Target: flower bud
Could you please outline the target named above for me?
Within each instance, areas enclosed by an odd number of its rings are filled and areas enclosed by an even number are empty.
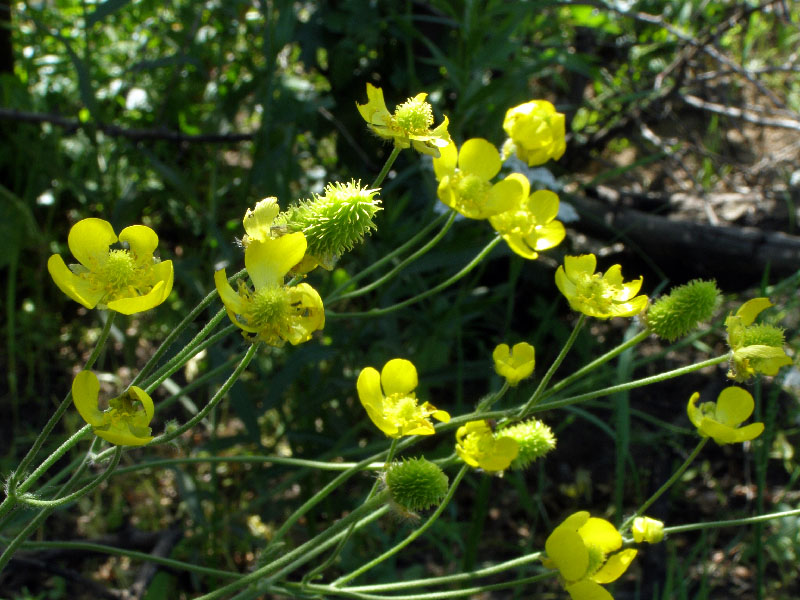
[[[534,419],[513,424],[500,430],[495,434],[495,438],[509,437],[517,442],[519,449],[518,455],[511,463],[511,469],[525,469],[538,458],[546,454],[555,448],[556,440],[551,429],[541,421]]]
[[[289,232],[303,231],[308,243],[307,253],[325,268],[332,268],[337,258],[363,240],[365,234],[376,228],[372,217],[380,210],[380,201],[376,196],[379,190],[362,187],[359,180],[346,183],[329,183],[326,187],[323,195],[314,195],[313,199],[301,201],[276,217],[275,226],[285,226]]]
[[[385,482],[393,501],[403,509],[414,512],[439,504],[447,492],[449,483],[446,474],[436,465],[421,457],[393,463],[385,473]]]
[[[699,322],[706,321],[711,317],[720,297],[720,293],[714,281],[693,280],[686,284],[676,287],[668,294],[652,304],[648,310],[646,319],[649,328],[658,336],[670,342],[691,332],[697,327]]]
[[[512,108],[507,111],[503,124],[503,128],[510,138],[503,149],[503,158],[515,151],[519,159],[525,162],[530,166],[542,165],[550,159],[558,160],[564,153],[566,148],[565,139],[565,115],[557,112],[553,104],[545,100],[534,100]]]
[[[632,530],[634,541],[637,543],[647,542],[652,544],[662,542],[664,535],[664,523],[658,520],[648,517],[638,517],[634,519]]]

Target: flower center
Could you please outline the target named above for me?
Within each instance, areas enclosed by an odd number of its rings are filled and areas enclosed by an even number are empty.
[[[137,264],[135,258],[128,250],[122,249],[109,250],[108,258],[103,265],[91,270],[86,275],[95,287],[105,291],[105,295],[101,301],[105,303],[121,298],[146,294],[152,289],[150,268],[149,264]]]
[[[408,99],[407,101],[396,108],[394,116],[395,122],[400,129],[409,134],[426,134],[433,122],[432,108],[430,104],[424,101],[417,101],[413,99]]]
[[[385,416],[396,422],[407,423],[413,420],[417,417],[418,409],[417,401],[413,394],[409,395],[399,393],[395,393],[386,397],[384,402],[385,410]]]
[[[487,181],[479,176],[474,174],[459,172],[453,176],[454,182],[453,182],[459,202],[464,210],[473,211],[480,211],[487,200],[491,184]]]
[[[273,328],[277,329],[287,318],[291,310],[291,306],[288,289],[281,287],[267,286],[255,292],[251,298],[249,314],[247,315],[249,326],[260,329]]]
[[[144,413],[144,409],[141,403],[137,397],[133,392],[129,391],[120,396],[109,400],[109,406],[110,410],[105,413],[113,425],[119,424],[120,422],[127,423],[139,415]]]
[[[609,311],[613,304],[613,298],[615,294],[615,289],[604,281],[601,274],[595,273],[590,275],[586,274],[582,274],[576,282],[576,294],[579,299],[585,303],[594,307],[604,313]]]

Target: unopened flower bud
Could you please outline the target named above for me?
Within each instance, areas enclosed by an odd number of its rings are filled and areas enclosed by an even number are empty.
[[[676,287],[667,295],[661,298],[649,307],[646,319],[649,328],[661,338],[671,341],[686,335],[695,329],[700,322],[708,320],[712,315],[720,297],[720,293],[714,281],[693,280],[686,284]]]
[[[407,460],[391,464],[385,475],[385,482],[393,501],[402,508],[413,512],[431,507],[439,504],[447,492],[448,488],[448,478],[441,468],[421,457]]]

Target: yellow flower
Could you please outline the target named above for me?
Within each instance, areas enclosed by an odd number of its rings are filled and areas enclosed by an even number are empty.
[[[481,468],[488,472],[497,472],[505,470],[518,455],[519,447],[516,441],[509,437],[495,438],[491,428],[485,420],[472,421],[458,428],[456,435],[456,452],[463,461],[472,467]]]
[[[613,598],[600,584],[613,582],[623,574],[638,553],[636,549],[627,549],[616,552],[622,545],[622,537],[612,524],[603,519],[593,517],[586,511],[580,511],[571,515],[555,528],[545,542],[545,550],[548,558],[544,561],[545,567],[558,569],[564,581],[565,587],[573,600],[605,600]]]
[[[450,421],[450,415],[445,411],[437,409],[427,401],[419,406],[414,390],[418,383],[417,370],[409,360],[396,358],[387,362],[380,373],[372,367],[367,367],[362,370],[357,381],[357,390],[360,400],[372,422],[389,437],[396,438],[407,435],[431,435],[435,432],[429,417],[445,422]]]
[[[507,210],[489,217],[490,224],[503,238],[514,252],[527,259],[536,259],[539,252],[556,246],[565,238],[565,228],[560,221],[555,220],[559,209],[559,198],[555,193],[547,190],[539,190],[529,195],[530,187],[527,177],[514,172],[508,178],[517,180],[523,186],[523,193],[515,197],[516,202]]]
[[[72,299],[90,309],[97,307],[110,309],[128,315],[148,310],[164,302],[171,292],[173,281],[173,266],[170,260],[160,262],[152,256],[158,244],[158,236],[151,228],[141,225],[128,226],[120,232],[119,241],[128,244],[129,249],[109,249],[118,239],[110,223],[99,218],[87,218],[76,223],[71,229],[68,236],[68,247],[80,264],[67,266],[60,255],[52,255],[48,261],[48,270],[59,289]]]
[[[558,160],[564,153],[566,148],[565,137],[565,118],[564,114],[556,112],[555,107],[549,102],[545,100],[534,100],[512,108],[507,111],[503,124],[504,129],[510,138],[504,147],[504,157],[515,151],[519,159],[531,166],[542,165],[550,159]]]
[[[433,160],[434,172],[439,183],[437,193],[440,201],[467,217],[473,219],[483,219],[511,209],[522,202],[525,191],[521,181],[526,179],[522,174],[514,174],[499,182],[491,185],[490,180],[498,174],[502,165],[498,151],[489,141],[479,138],[473,138],[465,142],[459,151],[452,142],[442,150],[441,156]]]
[[[433,116],[431,105],[425,101],[427,94],[421,93],[396,107],[394,114],[389,113],[385,103],[382,90],[367,82],[367,92],[368,102],[363,105],[357,104],[357,109],[372,131],[382,138],[393,140],[396,147],[403,149],[413,146],[418,152],[438,157],[441,149],[451,141],[447,130],[448,120],[446,116],[438,127],[432,130]]]
[[[658,543],[662,541],[664,536],[664,523],[658,520],[648,517],[638,517],[634,519],[632,530],[633,538],[636,543],[640,543],[644,542],[651,543]]]
[[[725,323],[728,334],[728,343],[733,351],[732,364],[727,376],[738,381],[745,381],[757,373],[761,373],[772,376],[776,374],[781,367],[793,363],[783,350],[784,340],[783,331],[775,326],[764,324],[754,324],[756,317],[765,309],[773,306],[768,298],[755,298],[744,303],[734,315],[729,315]]]
[[[149,443],[153,438],[149,425],[154,414],[154,405],[149,395],[136,386],[132,386],[121,396],[109,400],[109,408],[103,412],[98,409],[99,381],[91,371],[81,371],[74,380],[72,386],[73,402],[82,418],[93,427],[93,431],[97,436],[117,445],[139,446]]]
[[[704,402],[698,408],[695,404],[699,397],[699,393],[695,392],[690,398],[687,407],[687,412],[690,420],[703,437],[711,437],[718,445],[737,443],[751,440],[759,436],[764,431],[764,424],[759,422],[739,428],[740,424],[752,415],[754,408],[754,402],[751,394],[743,389],[735,386],[724,389],[719,395],[716,403],[712,402]]]
[[[254,286],[253,291],[240,279],[238,292],[231,287],[227,280],[225,268],[216,272],[214,278],[217,290],[232,322],[246,333],[271,345],[281,346],[287,341],[294,345],[310,340],[313,332],[323,328],[325,320],[322,300],[314,288],[304,282],[290,288],[284,285],[285,275],[303,258],[306,248],[306,241],[303,233],[297,232],[273,239],[251,240],[245,251],[245,265]]]
[[[521,380],[530,376],[533,372],[535,364],[535,348],[526,342],[521,342],[514,345],[511,350],[507,344],[501,344],[496,347],[493,352],[493,356],[495,367],[495,371],[506,379],[509,385],[516,386]]]
[[[596,267],[596,258],[594,254],[577,256],[565,256],[564,265],[558,268],[555,277],[557,287],[567,299],[572,309],[589,316],[598,318],[627,317],[634,316],[643,310],[648,304],[648,297],[644,295],[636,296],[642,285],[642,278],[627,283],[623,282],[620,265],[613,265],[603,275],[594,272]]]

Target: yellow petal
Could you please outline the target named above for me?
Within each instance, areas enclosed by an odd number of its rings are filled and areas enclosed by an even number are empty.
[[[587,579],[565,586],[572,600],[614,600],[612,595],[604,588],[597,583],[593,581]]]
[[[128,242],[131,253],[139,264],[145,263],[152,264],[153,253],[158,244],[158,235],[150,228],[143,225],[134,225],[125,228],[120,232],[119,239],[122,242]]]
[[[154,437],[150,436],[141,437],[136,435],[123,425],[115,427],[113,426],[106,430],[95,429],[94,434],[116,445],[133,446],[140,446],[149,443]]]
[[[555,281],[558,289],[568,300],[575,296],[576,292],[576,287],[574,281],[568,277],[563,266],[559,266],[555,274]]]
[[[574,280],[579,276],[583,274],[594,274],[596,267],[596,256],[593,254],[586,254],[588,255],[572,256],[565,256],[564,261],[564,269],[568,278]]]
[[[556,565],[563,578],[568,581],[573,581],[582,578],[588,569],[589,561],[588,552],[581,537],[575,530],[561,526],[559,526],[548,537],[545,544],[545,550],[549,559]]]
[[[371,407],[381,409],[383,401],[383,395],[381,391],[380,380],[380,375],[377,370],[371,367],[365,367],[361,372],[357,380],[357,392],[362,405]]]
[[[104,421],[103,414],[98,407],[98,398],[100,386],[97,377],[90,371],[85,370],[78,373],[73,382],[72,387],[73,402],[81,417],[89,424],[95,427],[103,425]]]
[[[307,247],[305,236],[301,231],[277,238],[250,242],[245,251],[245,265],[256,290],[273,285],[281,285],[287,272],[302,259]]]
[[[509,177],[492,185],[489,191],[487,202],[478,218],[486,218],[512,209],[519,204],[524,196],[524,191],[518,179]]]
[[[702,411],[696,406],[696,402],[700,396],[699,392],[694,392],[690,398],[687,405],[687,414],[690,420],[695,427],[699,428],[703,419]]]
[[[388,361],[381,371],[381,384],[386,395],[399,394],[407,394],[413,391],[417,387],[418,383],[417,371],[413,363],[405,359],[396,358]]]
[[[241,296],[234,290],[228,282],[225,268],[215,272],[214,277],[215,285],[220,298],[227,309],[236,314],[243,314],[245,310]]]
[[[308,284],[302,283],[290,288],[290,301],[297,311],[299,316],[294,317],[292,326],[287,339],[293,346],[309,340],[313,332],[322,329],[325,323],[325,315],[322,300],[316,290]]]
[[[437,181],[441,181],[446,177],[452,175],[455,171],[458,158],[458,152],[455,143],[451,140],[449,144],[440,149],[440,156],[433,159],[433,165],[435,174]]]
[[[557,216],[559,208],[559,197],[554,192],[547,190],[538,190],[529,196],[527,202],[529,210],[534,216],[538,223],[543,224],[553,220]]]
[[[243,227],[250,238],[256,240],[263,240],[269,238],[272,224],[280,209],[277,198],[273,197],[268,197],[257,202],[254,209],[247,209],[243,220]]]
[[[547,250],[560,244],[565,237],[566,232],[563,224],[559,221],[551,221],[542,227],[537,229],[529,238],[534,238],[532,245],[536,251],[540,251]]]
[[[481,138],[473,138],[465,142],[462,146],[458,154],[458,165],[461,170],[467,173],[474,174],[487,181],[493,178],[499,172],[502,165],[499,152],[495,146],[486,140]]]
[[[579,528],[578,532],[588,546],[589,545],[601,549],[603,553],[608,553],[616,550],[620,548],[622,544],[622,537],[615,527],[605,519],[592,517],[587,520],[585,524]]]
[[[594,581],[601,584],[613,582],[621,576],[627,569],[636,556],[638,551],[635,549],[625,549],[609,557],[604,564],[591,578]]]
[[[750,417],[754,409],[754,401],[752,395],[745,390],[739,387],[732,386],[724,389],[719,395],[717,400],[714,420],[722,424],[735,427]]]
[[[439,409],[432,411],[431,416],[441,422],[446,423],[450,421],[451,417],[448,412],[443,410]]]
[[[739,443],[753,439],[759,436],[764,430],[764,423],[753,423],[745,427],[739,428],[730,427],[707,418],[704,418],[699,428],[701,432],[710,437],[719,445]]]
[[[131,386],[129,390],[141,403],[144,410],[144,425],[149,424],[154,415],[154,404],[150,396],[142,389],[136,386]]]
[[[751,325],[760,313],[773,305],[768,298],[762,297],[752,299],[744,303],[736,312],[736,316],[740,317],[743,325],[747,326]]]
[[[531,246],[527,241],[525,237],[518,233],[505,233],[501,235],[513,252],[529,260],[535,260],[538,256],[538,252],[534,251]],[[558,273],[557,275],[557,286],[558,284]]]
[[[148,310],[162,303],[166,297],[164,294],[165,282],[159,281],[148,294],[141,296],[136,296],[114,300],[107,303],[108,308],[122,314],[130,315]]]
[[[74,274],[66,265],[60,255],[52,255],[48,260],[47,266],[49,273],[60,290],[70,298],[75,301],[90,309],[94,308],[104,295],[104,291],[100,289],[94,288],[88,280]]]
[[[68,245],[73,255],[80,263],[90,269],[94,266],[105,264],[108,257],[109,246],[118,240],[110,223],[104,220],[96,218],[88,218],[77,222],[70,230],[68,237]]]

